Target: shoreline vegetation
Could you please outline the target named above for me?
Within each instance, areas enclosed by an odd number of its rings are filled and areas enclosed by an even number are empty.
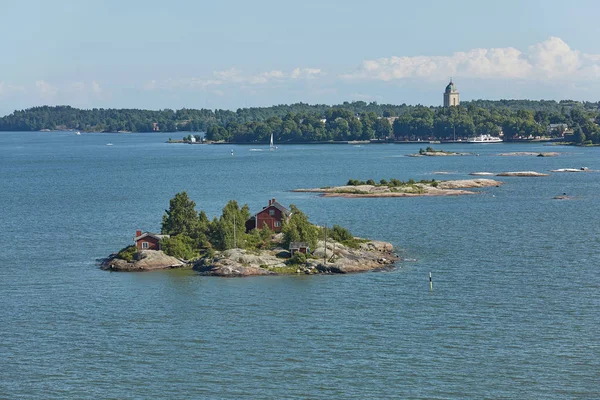
[[[600,103],[580,102],[568,100],[555,101],[505,100],[496,101],[476,100],[453,107],[434,107],[370,103],[359,101],[334,105],[300,103],[267,107],[243,108],[235,111],[202,109],[160,110],[122,109],[79,109],[68,106],[44,106],[15,111],[11,114],[0,118],[0,131],[23,131],[68,130],[86,132],[205,132],[207,141],[241,144],[253,144],[268,143],[272,134],[277,144],[291,143],[367,141],[373,140],[414,141],[456,141],[483,134],[498,135],[502,133],[505,141],[527,141],[547,137],[583,145],[600,145],[599,110]]]
[[[388,181],[384,179],[378,182],[371,179],[365,181],[361,181],[350,179],[346,185],[342,186],[292,190],[293,192],[314,193],[318,193],[324,197],[368,198],[381,197],[407,197],[430,196],[447,196],[470,195],[480,193],[475,191],[465,190],[465,189],[489,187],[496,187],[503,184],[502,182],[490,179],[474,179],[441,181],[431,180],[422,180],[417,182],[411,179],[405,182],[394,179]]]
[[[310,223],[308,217],[294,205],[290,206],[289,218],[284,220],[280,232],[275,232],[266,225],[259,229],[247,230],[247,223],[252,217],[247,205],[240,207],[236,201],[230,200],[223,209],[221,216],[210,221],[204,211],[197,212],[193,201],[189,199],[186,192],[180,192],[170,202],[170,206],[163,216],[161,230],[160,250],[140,250],[134,245],[128,246],[100,261],[101,269],[112,271],[145,271],[175,268],[190,268],[203,275],[232,277],[258,275],[340,273],[360,272],[388,267],[399,259],[390,243],[355,237],[346,229],[338,225],[328,228]],[[307,252],[297,251],[292,254],[291,249],[295,243],[302,243]]]

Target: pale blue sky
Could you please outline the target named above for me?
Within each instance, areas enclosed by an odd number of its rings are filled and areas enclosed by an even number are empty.
[[[356,100],[433,105],[439,104],[446,81],[452,75],[464,100],[482,98],[511,98],[600,100],[600,29],[597,21],[600,10],[599,1],[431,1],[329,1],[325,0],[281,1],[170,1],[0,0],[2,19],[0,31],[0,115],[31,106],[46,104],[68,104],[79,107],[194,108],[235,108],[296,102],[333,103]]]

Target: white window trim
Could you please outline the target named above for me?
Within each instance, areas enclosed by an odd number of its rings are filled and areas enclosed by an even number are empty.
[[[146,241],[142,242],[142,249],[148,249],[149,247],[149,242],[144,242]]]

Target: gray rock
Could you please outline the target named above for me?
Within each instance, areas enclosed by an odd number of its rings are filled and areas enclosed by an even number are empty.
[[[186,263],[174,257],[169,256],[160,250],[143,250],[138,252],[134,261],[130,262],[120,259],[113,255],[101,262],[101,269],[115,271],[126,271],[130,272],[137,271],[147,271],[182,267],[186,265]]]

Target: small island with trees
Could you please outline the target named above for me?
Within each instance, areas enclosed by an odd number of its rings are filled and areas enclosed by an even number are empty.
[[[295,189],[294,192],[301,192],[318,193],[325,197],[342,197],[353,198],[376,197],[405,197],[428,196],[446,196],[469,195],[478,193],[467,189],[473,188],[494,187],[504,183],[491,179],[471,179],[457,180],[437,181],[434,179],[417,181],[410,179],[404,182],[393,178],[388,181],[383,179],[378,182],[372,179],[365,181],[350,179],[345,186],[340,186],[306,189]]]
[[[185,191],[175,195],[164,215],[160,234],[137,231],[133,244],[101,261],[101,269],[113,271],[143,271],[173,268],[191,268],[203,275],[220,276],[239,276],[293,274],[349,273],[384,268],[399,260],[390,243],[354,237],[346,228],[336,225],[330,228],[312,224],[304,213],[292,204],[288,209],[273,199],[260,211],[252,216],[247,205],[241,207],[233,199],[225,205],[219,218],[209,219],[204,211],[197,212],[195,202],[190,199]]]

